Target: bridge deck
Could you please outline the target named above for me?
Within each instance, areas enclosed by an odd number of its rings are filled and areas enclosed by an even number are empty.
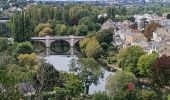
[[[44,37],[33,37],[30,39],[35,40],[43,40],[48,39],[52,40],[59,39],[82,39],[86,37],[82,36],[58,36],[50,37],[52,36],[48,36]]]

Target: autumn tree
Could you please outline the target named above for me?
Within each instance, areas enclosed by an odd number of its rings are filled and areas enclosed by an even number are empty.
[[[52,29],[52,25],[48,23],[40,23],[35,29],[34,31],[36,35],[37,34],[39,36],[41,36],[52,35],[53,31]]]
[[[100,55],[102,51],[102,49],[99,43],[96,39],[95,37],[91,38],[87,38],[83,40],[80,42],[80,46],[81,50],[85,53],[87,57],[91,57],[95,58],[99,57],[99,53]]]
[[[161,25],[159,23],[155,22],[150,22],[152,23],[148,24],[144,30],[144,36],[145,36],[147,40],[151,40],[151,39],[153,35],[154,30],[156,30],[156,29],[161,27]]]
[[[67,28],[65,24],[56,24],[55,30],[55,34],[58,35],[66,35],[67,33]]]
[[[170,85],[170,56],[163,55],[159,58],[157,58],[155,62],[153,67],[152,68],[153,73],[152,76],[153,82],[157,84],[159,86],[166,85]]]

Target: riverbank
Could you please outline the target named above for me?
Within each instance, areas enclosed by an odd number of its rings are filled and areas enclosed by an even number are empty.
[[[122,71],[122,68],[117,67],[115,64],[110,64],[104,59],[98,59],[97,61],[103,65],[107,66],[109,69],[109,70],[114,72],[118,71]]]

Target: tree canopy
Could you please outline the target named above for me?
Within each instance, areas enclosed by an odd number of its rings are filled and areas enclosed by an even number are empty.
[[[119,67],[120,67],[124,70],[130,71],[131,72],[136,73],[137,69],[136,69],[138,61],[140,57],[141,56],[145,53],[144,52],[143,48],[142,48],[138,46],[132,46],[130,47],[129,47],[125,49],[120,50],[119,54],[118,55],[118,63]]]

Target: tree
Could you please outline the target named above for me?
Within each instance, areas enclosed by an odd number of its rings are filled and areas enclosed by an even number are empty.
[[[19,64],[19,65],[24,66],[30,66],[31,67],[35,65],[36,63],[36,57],[35,53],[31,53],[33,54],[20,54],[17,58],[19,61],[18,60]]]
[[[79,12],[82,8],[78,6],[74,6],[70,8],[69,11],[69,16],[71,19],[76,18],[78,18],[78,14]]]
[[[51,29],[52,25],[48,23],[42,23],[38,24],[38,25],[35,29],[34,31],[36,35],[41,36],[49,35],[53,33],[53,30]]]
[[[84,8],[86,9],[80,9],[77,14],[77,17],[80,19],[84,17],[86,17],[90,15],[89,11],[87,10],[89,9]]]
[[[99,57],[100,53],[101,55],[102,49],[99,43],[96,39],[96,38],[93,37],[93,38],[82,40],[80,43],[80,47],[82,51],[86,54],[86,56],[90,58],[91,57],[95,58]]]
[[[163,55],[159,58],[157,58],[152,68],[153,73],[152,74],[152,78],[154,83],[155,83],[159,86],[166,85],[170,85],[170,56]]]
[[[151,75],[151,69],[153,66],[153,65],[155,62],[158,56],[156,53],[152,53],[154,54],[151,54],[147,55],[149,54],[143,55],[141,56],[138,61],[137,66],[137,70],[139,70],[139,74],[143,76],[147,77]]]
[[[93,31],[94,29],[94,23],[91,19],[90,17],[82,17],[84,18],[80,19],[78,25],[86,25],[87,26],[89,31]]]
[[[30,29],[31,25],[30,21],[28,17],[28,15],[27,17],[24,11],[16,13],[14,16],[13,15],[10,21],[9,27],[11,30],[12,36],[16,42],[23,42],[28,41],[30,40],[32,35],[31,33],[32,33]]]
[[[113,30],[111,29],[107,29],[109,30],[103,30],[103,31],[98,33],[97,38],[97,39],[99,42],[100,43],[107,43],[108,45],[112,42],[113,38]]]
[[[88,32],[88,27],[87,26],[83,24],[84,25],[78,25],[77,28],[77,35],[80,36],[86,36]]]
[[[137,100],[157,100],[157,95],[155,91],[151,90],[146,90],[142,89],[144,90],[139,90],[138,94],[137,95]]]
[[[7,40],[4,38],[0,37],[0,52],[1,52],[7,49],[8,47],[8,40]]]
[[[128,20],[132,22],[135,22],[135,17],[129,17]]]
[[[80,93],[83,93],[83,85],[77,76],[73,74],[69,73],[65,73],[62,78],[62,75],[61,77],[63,81],[63,87],[54,87],[54,91],[55,90],[57,94],[64,95],[66,97],[72,99],[70,98],[75,97],[80,95]]]
[[[120,51],[118,55],[118,62],[119,68],[120,66],[123,70],[127,70],[136,74],[136,69],[139,57],[143,55],[144,53],[144,52],[143,48],[142,48],[138,46],[133,46],[129,47],[125,49],[120,50]]]
[[[16,48],[13,53],[14,57],[16,57],[16,58],[21,54],[29,54],[33,53],[34,50],[32,44],[29,42],[22,42],[24,43],[20,43]]]
[[[102,76],[102,72],[101,69],[98,64],[95,60],[96,59],[90,58],[83,58],[76,60],[77,59],[72,59],[70,62],[70,71],[75,72],[78,77],[82,82],[85,88],[86,92],[87,95],[89,91],[89,86],[91,86],[93,84],[97,85],[100,77]]]
[[[67,33],[67,28],[65,24],[57,24],[55,28],[55,31],[56,35],[66,35]]]
[[[38,36],[42,37],[43,36],[50,35],[54,32],[53,31],[50,27],[46,27],[41,31],[39,32]]]
[[[159,23],[155,22],[150,22],[152,23],[148,24],[144,30],[144,35],[148,41],[149,40],[152,38],[154,30],[156,30],[156,29],[161,27],[161,25]]]
[[[135,85],[137,81],[136,76],[131,73],[121,71],[117,71],[114,75],[110,75],[107,77],[106,88],[106,92],[111,96],[115,99],[113,100],[129,100],[127,99],[129,91],[128,90],[128,84],[131,83]],[[130,91],[133,92],[133,91],[134,90]],[[130,99],[133,100],[133,98]]]
[[[170,19],[170,14],[167,14],[167,19]]]
[[[56,86],[60,86],[61,85],[60,82],[59,75],[59,71],[56,70],[53,65],[51,65],[47,63],[42,62],[40,67],[39,67],[35,77],[34,80],[35,78],[35,82],[38,89],[38,92],[46,91],[50,91],[54,89],[53,88]]]
[[[104,92],[97,92],[93,94],[92,99],[95,100],[111,100],[111,98]]]
[[[76,26],[72,26],[74,27],[69,27],[67,30],[67,35],[76,35]]]
[[[112,7],[109,7],[108,10],[108,16],[112,19],[114,19],[117,11],[116,12],[116,8]]]

